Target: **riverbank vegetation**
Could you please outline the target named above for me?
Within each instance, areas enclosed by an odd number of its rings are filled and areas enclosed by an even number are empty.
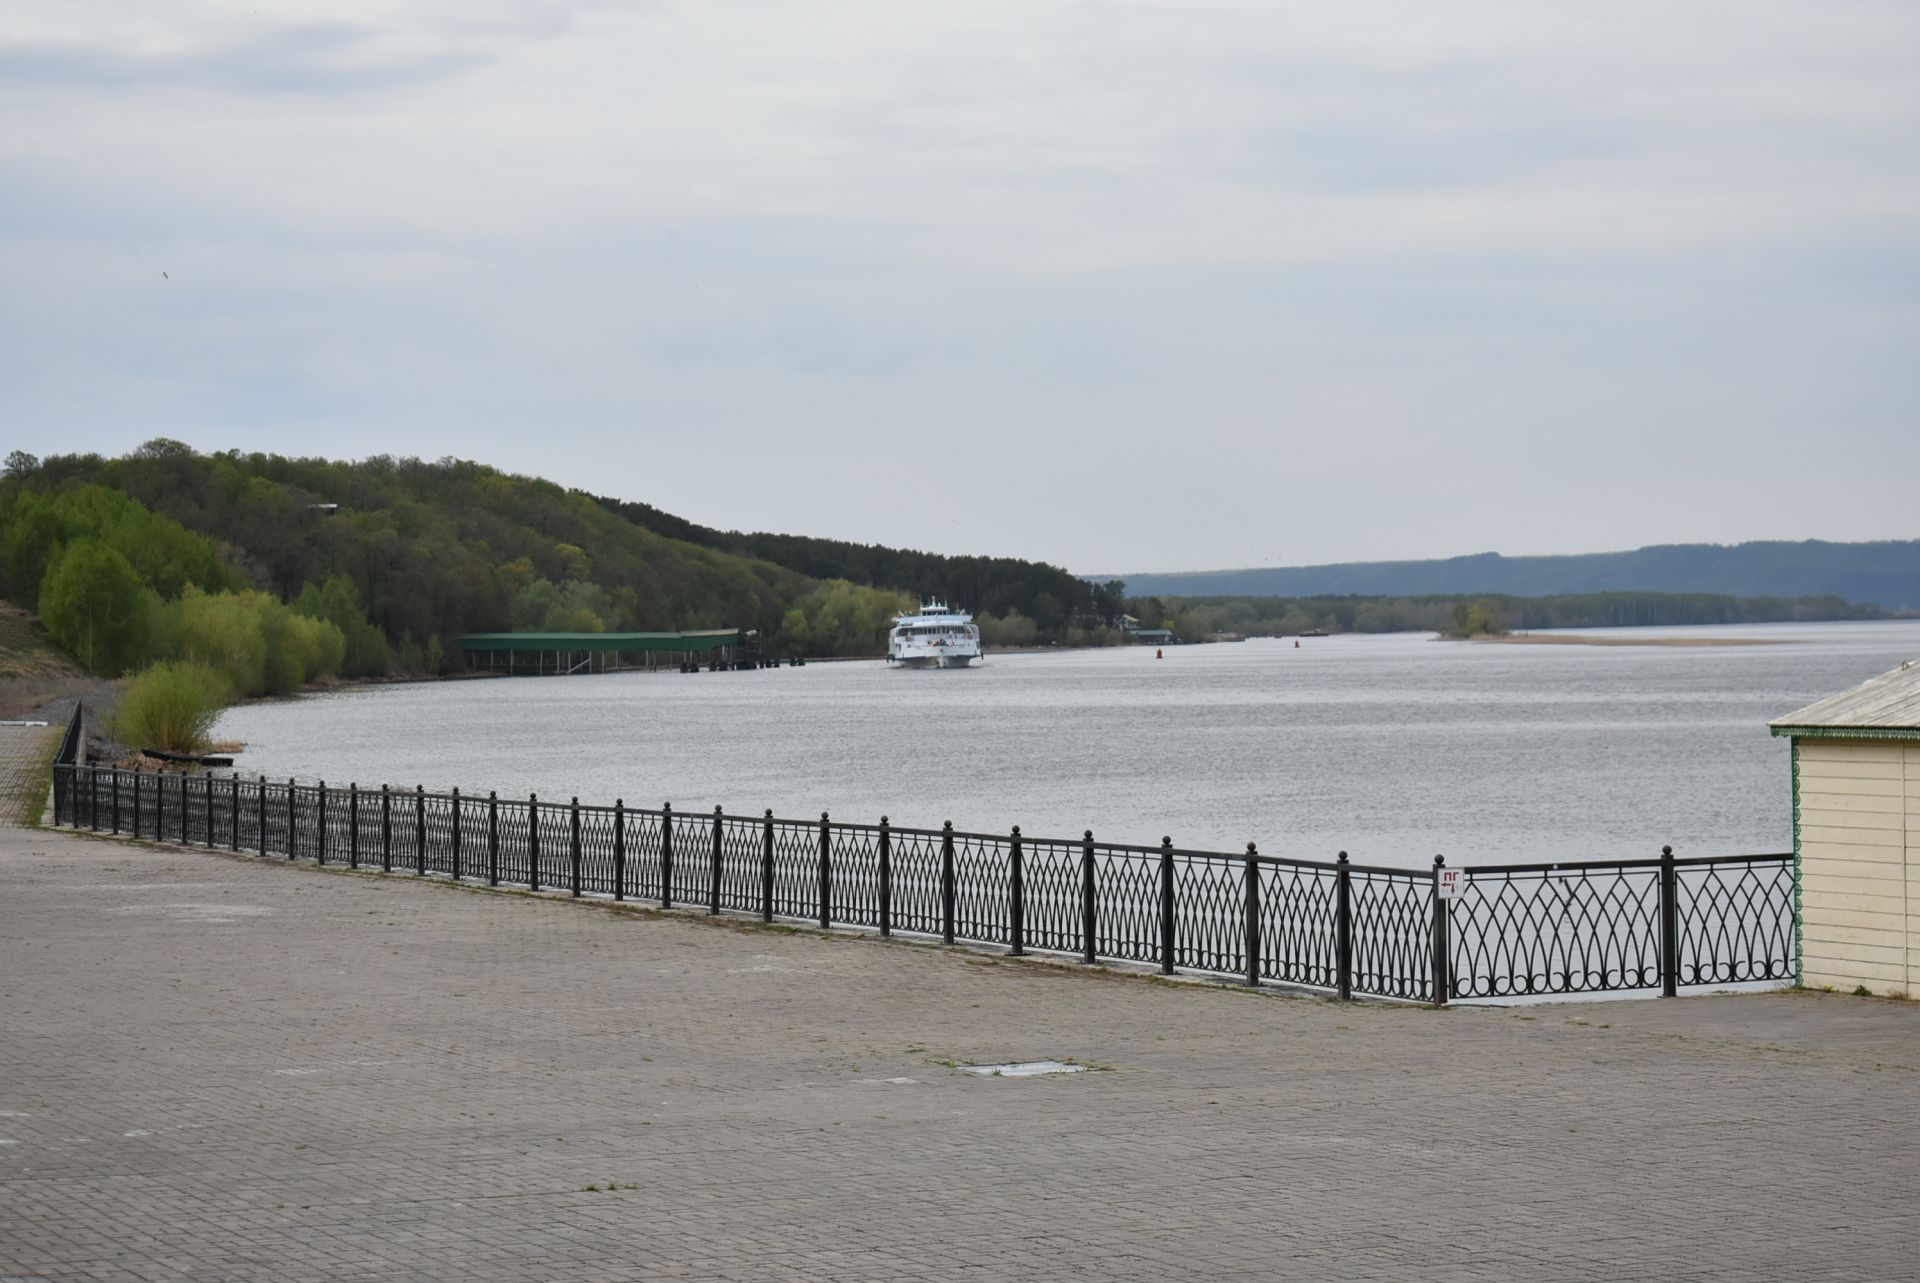
[[[161,438],[123,457],[9,455],[0,484],[0,597],[43,618],[50,639],[92,673],[118,678],[167,663],[213,673],[233,697],[278,694],[317,680],[441,674],[460,665],[460,634],[484,631],[655,631],[735,627],[758,630],[770,655],[881,655],[892,615],[931,595],[974,613],[990,647],[1124,643],[1131,628],[1165,629],[1190,642],[1215,636],[1424,630],[1477,636],[1512,629],[1876,618],[1884,612],[1830,598],[1734,598],[1705,594],[1601,593],[1539,598],[1491,596],[1126,598],[1120,581],[1094,585],[1048,564],[1004,558],[958,557],[799,536],[715,531],[638,503],[602,498],[472,463],[377,457],[352,463],[237,452],[206,454]],[[176,693],[189,683],[171,668],[161,681]]]

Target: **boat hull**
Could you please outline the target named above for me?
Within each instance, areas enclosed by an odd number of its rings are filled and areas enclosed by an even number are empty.
[[[899,667],[924,669],[937,668],[966,668],[979,656],[971,654],[950,655],[914,655],[890,656],[890,662]]]

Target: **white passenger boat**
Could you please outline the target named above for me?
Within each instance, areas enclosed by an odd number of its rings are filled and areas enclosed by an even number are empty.
[[[889,638],[888,663],[905,667],[965,667],[980,656],[980,633],[971,615],[949,609],[945,604],[935,601],[922,605],[918,612],[897,616]]]

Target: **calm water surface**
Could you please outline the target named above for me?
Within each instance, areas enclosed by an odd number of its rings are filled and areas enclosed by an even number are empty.
[[[1076,835],[1088,827],[1110,841],[1156,842],[1164,833],[1183,846],[1324,858],[1343,848],[1359,861],[1423,866],[1443,852],[1451,863],[1656,854],[1662,842],[1685,854],[1791,850],[1789,750],[1765,730],[1767,720],[1920,655],[1920,621],[1612,631],[1608,635],[1732,637],[1789,644],[1702,648],[1513,646],[1434,642],[1425,635],[1356,636],[1172,648],[1161,661],[1147,648],[994,657],[973,670],[891,671],[878,661],[727,674],[630,674],[423,684],[358,690],[227,711],[216,733],[248,743],[238,769],[279,777],[500,792],[685,809],[811,816],[923,826]]]

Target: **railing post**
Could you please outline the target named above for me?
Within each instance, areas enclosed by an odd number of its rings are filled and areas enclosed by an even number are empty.
[[[121,771],[116,767],[111,769],[111,832],[117,836],[120,831],[120,779]]]
[[[570,805],[570,846],[569,851],[570,891],[571,897],[578,898],[582,895],[582,862],[580,817],[578,796],[573,795]]]
[[[1261,897],[1260,866],[1256,844],[1250,841],[1247,846],[1243,878],[1245,897],[1245,984],[1256,987],[1260,983],[1262,946],[1260,913]]]
[[[268,788],[268,779],[263,773],[259,778],[256,797],[258,852],[262,857],[268,856],[268,829],[267,824],[268,804],[267,800]]]
[[[1662,995],[1666,997],[1677,996],[1678,973],[1677,875],[1672,846],[1666,845],[1662,849],[1659,877],[1660,952]]]
[[[487,880],[489,886],[498,886],[499,878],[498,807],[497,791],[490,790],[488,798],[488,814]]]
[[[534,891],[540,890],[539,849],[539,826],[537,793],[530,792],[528,806],[528,846],[529,890]]]
[[[327,791],[324,779],[318,781],[317,792],[317,819],[318,829],[316,845],[317,856],[316,861],[319,866],[326,865],[327,811]]]
[[[672,821],[671,802],[663,802],[661,825],[661,841],[660,896],[662,908],[672,908],[674,855],[672,837]]]
[[[155,841],[165,842],[165,801],[164,772],[155,772]],[[77,827],[77,817],[73,821]]]
[[[1445,1006],[1450,996],[1451,988],[1451,964],[1449,938],[1450,918],[1449,902],[1441,897],[1440,889],[1441,875],[1445,865],[1445,856],[1436,855],[1433,866],[1432,883],[1433,916],[1432,921],[1432,970],[1433,1005]]]
[[[951,945],[955,942],[955,863],[953,825],[949,819],[943,825],[941,876],[942,924],[942,936],[944,943]]]
[[[891,936],[893,878],[892,867],[889,817],[883,815],[880,822],[878,853],[878,932],[884,938]]]
[[[239,825],[240,811],[238,774],[229,775],[230,799],[230,851],[237,853],[240,849],[240,834]],[[117,800],[116,802],[116,819],[117,817]]]
[[[390,873],[392,869],[391,791],[389,785],[383,783],[381,787],[381,835],[382,869],[383,873]]]
[[[709,907],[709,915],[717,915],[721,913],[723,854],[723,812],[721,806],[715,805],[712,834],[712,853]]]
[[[423,785],[417,783],[415,814],[416,835],[415,850],[416,857],[415,868],[416,875],[425,876],[427,869],[427,834],[426,809]]]
[[[626,862],[624,801],[617,798],[614,807],[613,836],[613,861],[614,885],[613,896],[616,901],[624,901]]]
[[[762,921],[769,922],[773,921],[773,908],[775,883],[774,840],[774,825],[772,811],[770,807],[765,811],[761,876],[762,886]]]
[[[141,771],[137,766],[133,773],[132,836],[137,840],[141,835]]]
[[[1352,952],[1350,874],[1348,866],[1348,854],[1343,850],[1338,854],[1336,881],[1335,937],[1335,959],[1338,996],[1342,1000],[1350,1000],[1352,995]]]
[[[452,879],[456,882],[462,880],[462,799],[458,786],[451,789],[450,867]]]
[[[1163,836],[1160,854],[1160,970],[1163,975],[1174,974],[1175,935],[1174,888],[1175,884],[1173,850],[1170,836]]]
[[[203,776],[205,809],[206,814],[205,839],[207,849],[211,850],[216,847],[214,787],[213,777],[208,774]]]
[[[349,867],[356,870],[359,866],[359,856],[360,834],[357,782],[350,781],[349,790]]]
[[[818,871],[819,925],[824,930],[830,928],[831,882],[831,833],[828,813],[823,810],[820,821],[818,858]]]
[[[1009,861],[1009,907],[1010,953],[1013,957],[1025,955],[1025,896],[1022,840],[1020,826],[1014,825],[1011,830]]]
[[[1083,833],[1082,890],[1083,962],[1093,964],[1097,959],[1097,930],[1098,922],[1096,866],[1093,833],[1090,829]]]
[[[297,784],[294,778],[290,776],[286,791],[286,808],[287,816],[286,829],[288,850],[287,857],[290,861],[296,860],[297,846]]]

